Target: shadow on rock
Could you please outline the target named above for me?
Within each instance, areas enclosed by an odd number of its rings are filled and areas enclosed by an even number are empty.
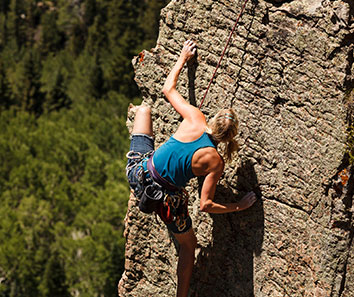
[[[237,174],[238,180],[236,188],[240,194],[236,196],[231,189],[218,185],[215,197],[215,201],[224,202],[229,202],[234,201],[243,196],[246,192],[253,191],[257,194],[258,201],[250,208],[241,212],[226,214],[210,214],[213,221],[213,239],[209,246],[201,249],[197,257],[191,285],[191,296],[196,297],[208,297],[212,296],[227,297],[233,297],[254,296],[254,257],[260,254],[262,246],[264,230],[264,214],[260,191],[256,174],[253,165],[249,162],[245,162],[243,166],[237,170]]]
[[[198,65],[199,65],[197,58],[198,56],[198,52],[196,52],[195,56],[190,60],[187,62],[188,76],[188,96],[191,105],[196,106],[195,86],[196,73]]]

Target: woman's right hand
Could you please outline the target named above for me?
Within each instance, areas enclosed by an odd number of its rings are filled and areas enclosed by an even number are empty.
[[[255,203],[257,199],[255,194],[252,190],[252,192],[248,192],[237,204],[238,204],[238,209],[236,210],[244,210],[250,207]]]
[[[185,41],[185,42],[181,52],[180,57],[185,62],[186,62],[194,56],[196,52],[196,45],[193,41],[189,40]]]

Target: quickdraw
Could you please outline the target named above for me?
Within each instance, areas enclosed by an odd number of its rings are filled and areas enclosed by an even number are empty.
[[[156,211],[157,215],[159,215],[162,221],[169,224],[175,221],[178,229],[183,230],[186,223],[185,220],[185,215],[183,212],[184,209],[187,209],[187,215],[189,210],[187,208],[189,196],[187,191],[183,187],[178,193],[170,194],[166,194],[163,202],[159,206],[159,207]]]

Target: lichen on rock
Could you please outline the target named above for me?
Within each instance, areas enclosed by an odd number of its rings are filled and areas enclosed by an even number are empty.
[[[351,296],[354,291],[353,202],[353,172],[347,151],[347,130],[350,123],[350,105],[346,99],[354,87],[353,51],[354,47],[354,3],[349,0],[324,0],[272,1],[249,1],[202,108],[208,119],[220,108],[231,106],[237,111],[240,122],[239,140],[241,147],[238,157],[227,167],[218,187],[215,199],[219,201],[238,200],[246,191],[255,190],[260,200],[251,208],[243,212],[224,215],[211,215],[199,212],[199,191],[203,180],[193,179],[188,187],[191,194],[189,209],[198,241],[195,267],[189,296],[207,297],[274,296]],[[183,69],[177,86],[180,93],[192,104],[198,107],[242,5],[244,1],[173,0],[161,12],[160,32],[155,49],[143,52],[133,60],[136,81],[143,95],[144,103],[152,107],[156,147],[172,136],[181,118],[166,101],[161,92],[164,81],[176,60],[184,41],[191,38],[198,44],[198,53],[195,61]],[[119,296],[175,296],[177,247],[164,225],[152,215],[145,215],[138,211],[136,199],[131,195],[126,220],[126,258],[125,271],[119,284]]]

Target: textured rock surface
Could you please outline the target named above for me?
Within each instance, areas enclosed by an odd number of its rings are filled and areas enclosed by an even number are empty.
[[[346,154],[346,130],[351,121],[348,111],[353,92],[354,2],[350,0],[336,1],[323,0],[271,1],[259,0],[248,4],[202,109],[209,118],[220,108],[231,105],[237,111],[241,123],[239,137],[241,148],[239,155],[226,170],[218,186],[215,200],[234,201],[248,191],[255,190],[260,200],[250,209],[243,212],[224,215],[209,215],[199,211],[199,191],[202,180],[193,179],[188,189],[191,193],[189,207],[198,241],[197,254],[190,295],[199,297],[224,296],[354,296],[353,195],[353,173]],[[142,92],[145,104],[152,105],[157,146],[164,142],[175,130],[181,119],[161,95],[162,85],[186,39],[191,38],[198,43],[198,57],[181,72],[178,89],[192,104],[198,105],[208,84],[243,1],[181,0],[171,2],[161,13],[160,32],[156,48],[143,52],[132,61],[136,70],[136,80]],[[139,213],[132,195],[126,219],[126,259],[125,272],[119,284],[119,296],[175,296],[177,248],[163,224],[151,216]]]

